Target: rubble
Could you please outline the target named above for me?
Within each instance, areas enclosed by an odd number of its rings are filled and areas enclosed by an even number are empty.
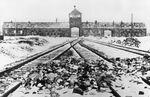
[[[111,58],[114,62],[111,67],[109,63],[105,63],[104,60],[100,59],[96,61],[92,61],[88,62],[83,59],[79,59],[72,56],[74,54],[70,51],[58,60],[55,60],[51,62],[45,63],[41,63],[37,65],[36,69],[32,69],[31,72],[27,75],[27,79],[24,83],[25,92],[24,93],[32,94],[33,93],[34,95],[39,94],[43,95],[43,92],[57,96],[72,95],[68,93],[70,93],[82,96],[91,95],[93,96],[102,93],[107,93],[111,95],[107,97],[113,96],[110,94],[112,93],[117,97],[138,97],[138,95],[142,95],[146,97],[149,95],[149,91],[148,93],[149,86],[146,84],[149,83],[149,60],[144,60],[146,59],[141,57],[127,58],[121,58],[119,57],[115,58]],[[35,90],[33,91],[28,93],[27,90]],[[66,56],[68,57],[63,57]]]

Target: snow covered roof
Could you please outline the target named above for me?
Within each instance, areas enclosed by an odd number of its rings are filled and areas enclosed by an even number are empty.
[[[3,28],[69,28],[69,22],[4,22],[3,24]]]

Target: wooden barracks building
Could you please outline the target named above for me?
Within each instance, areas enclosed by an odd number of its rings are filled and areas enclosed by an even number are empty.
[[[123,36],[124,37],[135,36],[139,37],[142,36],[146,36],[146,28],[144,23],[140,23],[134,22],[135,23],[123,22],[118,22],[120,23],[112,22],[100,22],[96,21],[92,22],[85,21],[87,22],[82,22],[82,13],[77,10],[75,6],[74,9],[70,14],[69,12],[69,22],[30,22],[4,22],[3,25],[3,34],[6,36],[20,36],[33,35],[50,36],[69,37],[90,36],[88,35],[99,36],[105,37],[103,36],[107,35],[111,37],[119,37]]]

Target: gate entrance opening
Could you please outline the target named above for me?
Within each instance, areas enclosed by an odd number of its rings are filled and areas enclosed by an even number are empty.
[[[75,27],[71,28],[71,37],[79,37],[79,28],[78,27]]]
[[[111,37],[112,31],[110,30],[105,30],[104,33],[104,37]]]

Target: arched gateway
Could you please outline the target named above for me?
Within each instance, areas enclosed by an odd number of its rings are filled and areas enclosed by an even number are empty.
[[[79,37],[79,28],[78,27],[75,27],[71,28],[71,37]]]
[[[104,30],[104,37],[111,37],[112,35],[112,31],[110,30]]]

